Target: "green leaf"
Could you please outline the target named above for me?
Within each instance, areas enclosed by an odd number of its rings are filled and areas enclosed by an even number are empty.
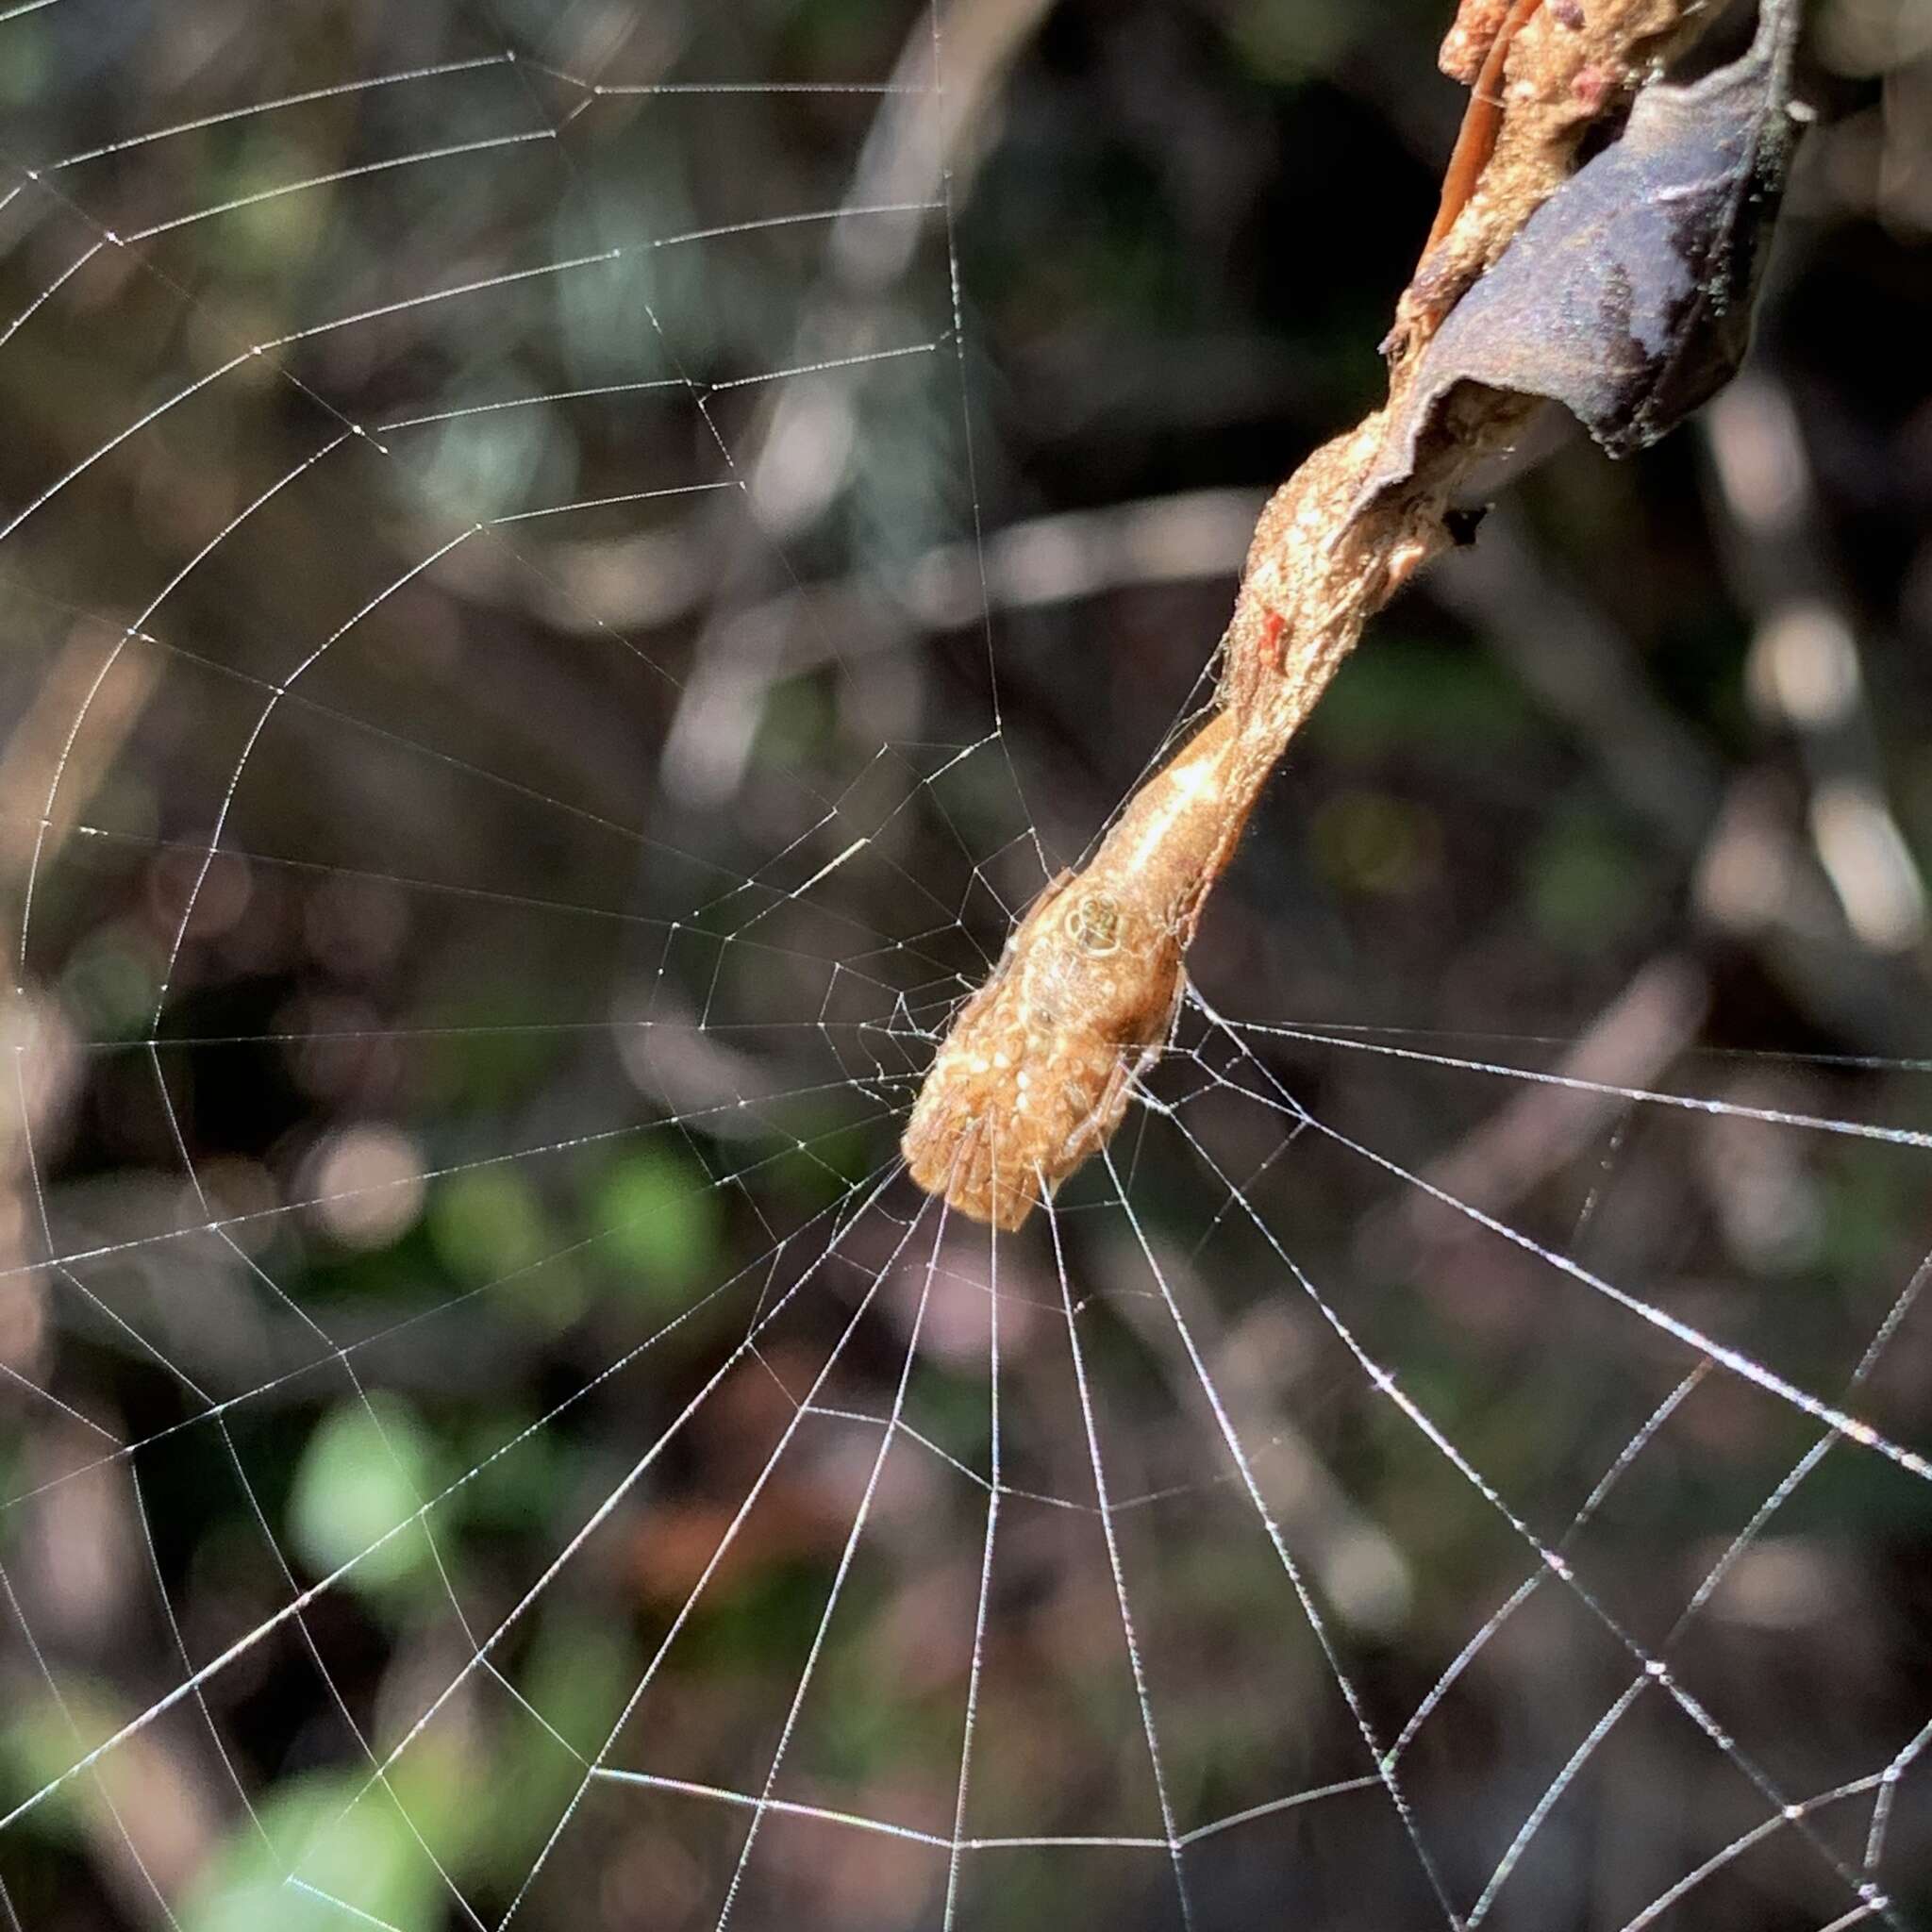
[[[291,1502],[291,1534],[297,1547],[317,1573],[326,1574],[354,1560],[345,1580],[360,1591],[379,1595],[434,1567],[425,1530],[409,1521],[440,1487],[433,1441],[411,1412],[394,1398],[377,1393],[366,1403],[348,1402],[324,1417],[309,1439],[298,1466]]]
[[[610,1169],[599,1190],[595,1214],[604,1234],[600,1248],[629,1278],[637,1292],[654,1301],[675,1298],[708,1272],[718,1255],[722,1240],[723,1204],[717,1189],[696,1166],[668,1149],[640,1148]]]
[[[511,1167],[497,1165],[450,1176],[437,1187],[428,1212],[429,1236],[439,1257],[454,1274],[474,1281],[492,1281],[540,1259],[550,1246],[542,1208],[532,1189]]]
[[[401,1932],[428,1932],[441,1923],[440,1881],[393,1801],[378,1788],[358,1798],[360,1781],[332,1776],[309,1776],[283,1784],[258,1810],[262,1837],[247,1820],[235,1827],[225,1844],[210,1858],[177,1914],[183,1932],[328,1932],[358,1923],[341,1907]]]

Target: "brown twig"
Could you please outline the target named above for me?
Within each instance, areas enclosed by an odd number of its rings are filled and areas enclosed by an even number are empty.
[[[1479,177],[1494,150],[1503,117],[1502,79],[1507,54],[1518,31],[1541,4],[1541,0],[1518,0],[1491,36],[1474,82],[1471,98],[1445,172],[1438,209],[1423,251],[1425,257],[1447,233],[1474,193]]]

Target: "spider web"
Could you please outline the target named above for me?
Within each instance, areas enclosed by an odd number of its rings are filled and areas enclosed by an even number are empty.
[[[1041,693],[1022,619],[1114,582],[1227,569],[1252,507],[1224,499],[985,530],[983,395],[960,249],[963,101],[999,57],[920,9],[769,80],[752,22],[604,9],[174,14],[41,0],[0,13],[27,93],[1,191],[15,415],[0,584],[23,667],[1,799],[16,889],[0,1574],[8,1633],[0,1904],[10,1924],[307,1925],[1144,1924],[1910,1925],[1929,1871],[1923,1753],[1932,1730],[1911,1588],[1890,1567],[1925,1519],[1924,1062],[1724,1046],[1689,948],[1668,949],[1555,1037],[1473,1028],[1466,988],[1401,1014],[1340,975],[1297,1005],[1247,1005],[1280,899],[1264,856],[1124,1132],[1023,1235],[994,1238],[908,1189],[893,1143],[931,1047],[1030,896],[1095,827],[1023,695]]]

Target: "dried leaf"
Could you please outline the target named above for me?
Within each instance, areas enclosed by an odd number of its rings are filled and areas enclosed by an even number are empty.
[[[1624,455],[1656,441],[1724,385],[1748,348],[1755,294],[1793,138],[1789,92],[1798,11],[1793,0],[1761,0],[1754,42],[1736,61],[1687,85],[1655,82],[1641,91],[1621,138],[1584,166],[1534,213],[1501,259],[1461,298],[1424,350],[1359,503],[1412,474],[1418,441],[1447,392],[1460,382],[1562,402],[1611,455]]]

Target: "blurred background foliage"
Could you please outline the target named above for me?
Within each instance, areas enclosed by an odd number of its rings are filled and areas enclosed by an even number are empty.
[[[1047,872],[1076,856],[1192,706],[1264,491],[1381,395],[1378,341],[1425,229],[1464,96],[1435,71],[1441,0],[951,0],[935,47],[924,9],[840,0],[58,3],[0,13],[0,865],[19,961],[6,1024],[21,1080],[0,1129],[1,1789],[9,1807],[325,1578],[339,1581],[0,1837],[6,1909],[25,1927],[341,1925],[338,1898],[401,1932],[519,1913],[533,1925],[714,1924],[746,1814],[668,1788],[592,1784],[552,1857],[550,1832],[646,1671],[612,1764],[757,1795],[908,1358],[906,1420],[813,1677],[779,1794],[950,1835],[990,1463],[986,1241],[872,1194],[937,1027]],[[1341,1130],[1833,1399],[1932,1241],[1924,1152],[1654,1109],[1363,1051],[1374,1043],[1924,1129],[1932,799],[1932,17],[1918,0],[1824,0],[1805,50],[1806,136],[1751,371],[1697,428],[1616,466],[1572,436],[1501,496],[1480,537],[1378,622],[1288,761],[1191,961],[1204,998],[1254,1034],[1255,1072],[1194,1015],[1155,1087],[1181,1121],[1138,1118],[1118,1149],[1137,1223],[1194,1324],[1385,1742],[1523,1575],[1525,1549],[1338,1345],[1297,1265],[1538,1534],[1553,1541],[1696,1357],[1267,1105],[1272,1078]],[[1807,1795],[1884,1767],[1927,1708],[1925,1488],[1875,1457],[1825,1457],[1680,1633],[1685,1600],[1811,1437],[1789,1408],[1703,1373],[1568,1551],[1600,1602],[1673,1666],[1780,1788]],[[1360,1774],[1361,1742],[1189,1383],[1110,1176],[1073,1184],[1060,1233],[1100,1403],[1133,1609],[1184,1823]],[[1154,1830],[1141,1725],[1094,1517],[1092,1482],[1052,1247],[1041,1227],[1000,1251],[1007,1506],[974,1750],[978,1832]],[[1497,1634],[1404,1751],[1419,1826],[1466,1905],[1631,1666],[1590,1618],[1545,1591]],[[1496,1901],[1499,1925],[1620,1926],[1763,1813],[1747,1782],[1657,1697],[1591,1757]],[[1221,1835],[1189,1856],[1199,1925],[1440,1924],[1384,1800],[1368,1791]],[[772,1813],[740,1912],[746,1924],[936,1924],[944,1867],[919,1846]],[[974,1855],[964,1924],[1174,1923],[1166,1859],[1123,1849]],[[1812,1927],[1846,1908],[1844,1884],[1790,1831],[1727,1863],[1665,1924]],[[1851,1405],[1902,1441],[1926,1441],[1926,1338],[1907,1316]],[[1932,1912],[1932,1821],[1918,1779],[1899,1784],[1882,1878]],[[1820,1830],[1855,1865],[1864,1836],[1833,1811]]]

